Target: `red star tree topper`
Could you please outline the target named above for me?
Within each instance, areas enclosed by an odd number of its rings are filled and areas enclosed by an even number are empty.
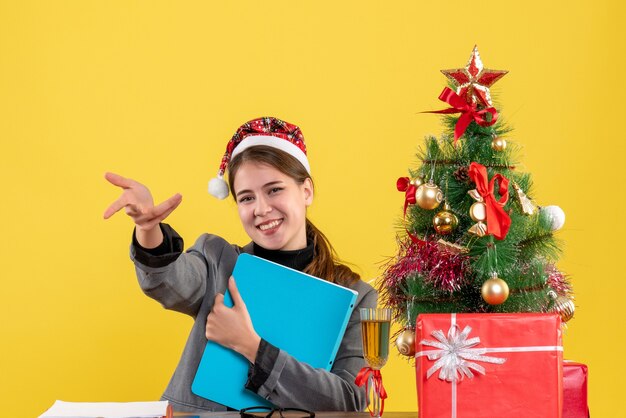
[[[456,94],[464,98],[469,103],[476,103],[488,107],[493,106],[491,99],[489,88],[509,71],[501,70],[492,70],[484,68],[476,45],[473,50],[467,65],[463,68],[444,70],[440,71],[453,82],[457,88]]]

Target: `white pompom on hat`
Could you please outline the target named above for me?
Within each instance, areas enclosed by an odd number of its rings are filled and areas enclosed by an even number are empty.
[[[218,171],[217,177],[210,180],[208,190],[210,194],[220,199],[226,198],[229,193],[224,177],[228,164],[233,157],[250,147],[262,145],[273,147],[282,150],[297,159],[305,168],[310,175],[310,166],[308,161],[304,139],[299,127],[276,118],[270,117],[262,117],[245,123],[239,128],[228,143]]]

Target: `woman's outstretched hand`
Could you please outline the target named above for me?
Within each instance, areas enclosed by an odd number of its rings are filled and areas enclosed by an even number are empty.
[[[213,308],[207,318],[205,334],[207,339],[215,342],[225,347],[232,349],[247,358],[251,363],[255,362],[260,342],[260,338],[254,328],[245,304],[237,288],[233,277],[231,276],[228,283],[228,288],[233,301],[233,307],[229,308],[224,303],[224,295],[220,293],[216,295]]]
[[[136,225],[137,239],[141,245],[147,248],[153,248],[159,245],[162,241],[163,237],[158,224],[170,215],[178,206],[182,202],[182,197],[179,193],[174,195],[155,207],[154,205],[153,198],[148,188],[142,184],[131,179],[125,178],[117,174],[106,172],[105,177],[110,183],[123,189],[121,196],[110,205],[104,212],[104,219],[108,219],[122,208],[124,208],[127,215],[131,217]]]

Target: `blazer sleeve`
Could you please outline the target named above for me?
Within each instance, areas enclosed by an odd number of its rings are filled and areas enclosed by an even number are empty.
[[[183,240],[169,225],[161,224],[164,235],[164,243],[156,249],[148,250],[141,248],[135,239],[130,248],[130,256],[135,265],[138,282],[142,290],[145,294],[161,303],[164,308],[184,313],[195,318],[201,305],[207,290],[215,292],[215,280],[210,277],[214,272],[209,267],[207,257],[213,259],[218,263],[224,248],[231,245],[216,235],[203,234],[190,249],[183,253]]]
[[[333,366],[330,372],[323,369],[315,369],[304,362],[300,362],[282,350],[278,350],[278,356],[273,349],[264,350],[272,359],[273,363],[263,384],[255,392],[280,407],[293,407],[316,411],[363,411],[366,407],[366,396],[364,388],[357,386],[354,382],[359,371],[366,365],[363,356],[359,308],[374,308],[377,304],[377,293],[372,287],[360,281],[356,289],[359,293],[357,304],[351,316],[345,333],[341,343]],[[264,359],[257,359],[257,363],[263,363]]]

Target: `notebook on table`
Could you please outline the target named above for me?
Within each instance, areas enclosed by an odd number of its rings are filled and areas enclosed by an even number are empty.
[[[249,254],[242,254],[238,257],[233,273],[237,287],[247,307],[255,330],[262,338],[299,360],[307,363],[314,368],[331,369],[357,298],[357,292]],[[194,394],[235,409],[261,405],[273,406],[268,401],[243,387],[247,381],[249,362],[245,357],[212,341],[208,341],[191,388]],[[227,290],[224,299],[226,306],[233,307],[232,298]]]

